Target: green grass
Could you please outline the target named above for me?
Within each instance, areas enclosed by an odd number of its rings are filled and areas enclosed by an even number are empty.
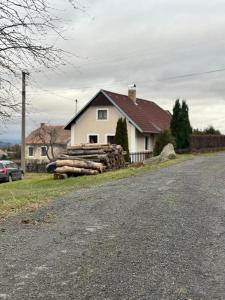
[[[101,184],[107,182],[131,176],[135,176],[148,170],[155,170],[177,164],[189,159],[193,159],[193,155],[185,154],[187,155],[179,155],[177,159],[164,162],[163,163],[147,165],[143,167],[137,168],[131,167],[124,169],[108,172],[93,176],[86,176],[69,178],[65,180],[53,180],[53,175],[49,174],[27,174],[25,179],[22,181],[18,181],[10,183],[6,183],[0,184],[0,219],[5,217],[22,209],[35,209],[42,204],[53,200],[59,196],[79,189]]]

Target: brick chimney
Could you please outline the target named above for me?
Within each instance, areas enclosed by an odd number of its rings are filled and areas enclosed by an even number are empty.
[[[129,99],[131,99],[135,105],[136,103],[137,105],[136,101],[136,85],[134,84],[130,85],[128,87],[128,95]]]

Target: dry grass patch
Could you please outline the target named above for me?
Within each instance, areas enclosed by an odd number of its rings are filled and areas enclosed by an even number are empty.
[[[57,198],[62,195],[79,189],[112,181],[131,176],[135,176],[146,171],[155,170],[177,164],[193,158],[193,155],[186,154],[188,155],[178,155],[177,159],[168,161],[161,163],[135,167],[130,167],[126,169],[122,169],[92,176],[86,176],[69,178],[65,180],[53,180],[53,176],[50,174],[27,174],[25,179],[22,181],[18,181],[10,183],[4,183],[0,184],[0,219],[5,217],[22,209],[28,208],[34,210],[38,208],[42,204]]]

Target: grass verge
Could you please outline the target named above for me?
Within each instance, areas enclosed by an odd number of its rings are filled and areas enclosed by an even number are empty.
[[[0,184],[0,220],[22,209],[31,208],[36,208],[42,204],[52,200],[67,193],[83,188],[89,187],[93,185],[97,185],[115,180],[137,175],[149,170],[155,170],[177,164],[193,158],[195,156],[188,154],[183,155],[178,155],[177,159],[156,164],[146,165],[139,168],[130,167],[126,169],[116,170],[93,176],[86,176],[69,178],[65,180],[53,180],[52,175],[50,174],[26,174],[26,180]]]

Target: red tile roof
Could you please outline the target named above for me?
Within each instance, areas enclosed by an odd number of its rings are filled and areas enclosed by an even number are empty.
[[[64,129],[64,126],[60,125],[51,125],[42,123],[40,127],[33,131],[27,136],[25,140],[26,144],[40,144],[38,145],[45,144],[49,144],[51,137],[52,137],[53,144],[58,144],[65,145],[69,142],[70,138],[70,132]]]
[[[156,104],[154,102],[136,98],[136,104],[127,96],[107,91],[102,91],[107,94],[120,109],[140,128],[142,132],[151,133],[157,133],[164,129],[168,129],[170,126],[170,122],[171,116],[169,112],[164,110]]]
[[[140,132],[145,133],[158,133],[164,129],[169,129],[170,125],[171,115],[168,111],[164,110],[155,103],[154,102],[137,98],[136,100],[136,104],[127,96],[112,92],[104,90],[100,90],[100,92],[92,99],[87,104],[65,127],[65,129],[70,129],[72,125],[89,106],[94,99],[101,93],[114,105],[119,109],[121,113],[131,121]]]

